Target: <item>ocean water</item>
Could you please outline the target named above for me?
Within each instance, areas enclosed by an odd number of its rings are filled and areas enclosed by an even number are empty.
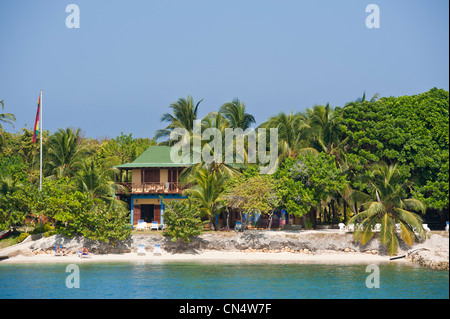
[[[367,270],[367,265],[281,264],[263,264],[243,263],[239,264],[219,263],[179,263],[83,263],[75,264],[75,272],[64,264],[0,264],[0,299],[46,298],[82,299],[187,299],[305,299],[309,298],[368,299],[412,298],[417,299],[449,299],[449,273],[416,266],[391,263],[377,265],[379,272],[379,288],[367,288],[366,281],[375,282],[373,270]],[[79,283],[79,288],[67,288],[75,283]]]

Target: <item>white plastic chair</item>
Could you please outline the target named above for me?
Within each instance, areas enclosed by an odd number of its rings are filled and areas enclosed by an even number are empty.
[[[158,223],[154,221],[154,222],[151,223],[150,229],[153,230],[159,230],[160,225],[158,224],[160,223]]]
[[[146,230],[147,228],[147,223],[142,220],[140,220],[139,219],[138,224],[136,228],[136,230]]]
[[[449,223],[447,220],[445,229],[448,233],[449,231]]]
[[[346,231],[347,229],[347,228],[344,223],[339,223],[338,226],[339,226],[339,230],[342,231]]]
[[[162,255],[162,253],[160,245],[154,245],[153,254],[154,255]]]
[[[145,255],[146,255],[146,253],[145,246],[143,244],[139,244],[138,246],[137,253],[138,256]]]
[[[355,230],[355,225],[353,224],[349,224],[348,227],[348,231],[350,232],[354,232]]]
[[[375,226],[373,230],[375,232],[380,232],[381,230],[381,225],[382,224],[378,223],[376,224],[375,225]]]
[[[428,232],[431,231],[429,227],[428,228],[428,224],[423,224],[423,229]]]

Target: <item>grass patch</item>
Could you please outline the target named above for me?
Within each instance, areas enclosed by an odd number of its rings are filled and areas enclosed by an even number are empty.
[[[1,240],[0,241],[0,249],[6,248],[10,246],[14,245],[18,243],[19,235],[20,237],[20,232],[17,232],[10,234],[8,237]]]
[[[146,235],[163,236],[163,231],[161,230],[132,230],[131,236],[132,235]]]

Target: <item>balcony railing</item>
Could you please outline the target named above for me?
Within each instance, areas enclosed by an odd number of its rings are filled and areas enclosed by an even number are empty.
[[[183,189],[179,183],[172,182],[160,183],[144,182],[146,183],[120,183],[119,181],[118,185],[122,185],[125,189],[116,191],[117,194],[122,194],[126,193],[133,194],[181,194]]]

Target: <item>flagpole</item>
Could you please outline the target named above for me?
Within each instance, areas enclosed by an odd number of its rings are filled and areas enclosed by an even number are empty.
[[[42,89],[40,92],[40,113],[39,117],[40,131],[40,185],[39,189],[41,192],[42,188],[42,143],[42,127],[43,129],[42,120],[42,104],[43,106],[42,99]]]

